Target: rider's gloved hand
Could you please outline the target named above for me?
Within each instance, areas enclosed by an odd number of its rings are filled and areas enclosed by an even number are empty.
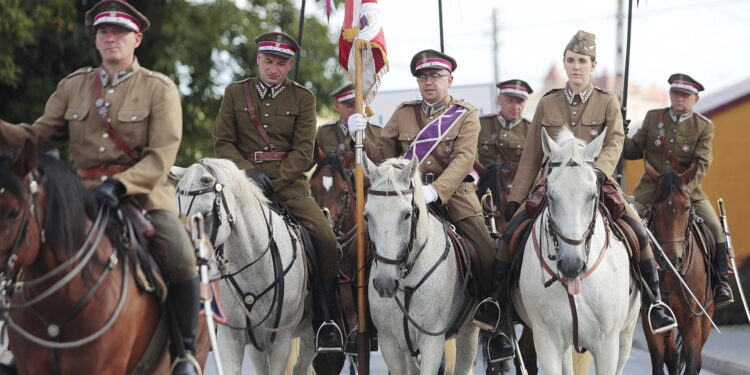
[[[430,185],[423,185],[423,193],[426,205],[427,204],[434,202],[438,199],[438,195],[434,188]]]
[[[259,188],[263,191],[265,195],[272,195],[274,188],[271,179],[277,177],[263,172],[258,169],[252,168],[246,170],[245,173],[247,177],[257,184]]]
[[[112,209],[116,209],[119,204],[120,197],[125,193],[126,189],[124,185],[118,180],[114,178],[109,178],[101,184],[93,189],[94,196],[99,203]]]
[[[509,201],[506,205],[504,212],[504,217],[506,221],[510,221],[513,217],[516,211],[519,209],[520,205],[518,202],[513,201]]]
[[[354,139],[355,133],[357,131],[365,129],[367,124],[367,119],[364,114],[359,113],[355,113],[348,117],[347,123],[349,131],[350,136]]]

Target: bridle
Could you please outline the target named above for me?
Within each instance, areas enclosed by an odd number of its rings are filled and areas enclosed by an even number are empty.
[[[18,254],[24,241],[28,244],[27,233],[31,215],[38,226],[40,233],[40,246],[46,242],[46,236],[37,210],[38,206],[37,201],[37,196],[39,192],[39,184],[37,180],[38,176],[36,171],[32,171],[27,174],[28,182],[27,188],[28,192],[28,197],[26,206],[23,211],[20,226],[10,250],[10,254],[6,263],[0,266],[0,273],[7,276],[11,280],[15,279],[17,271],[15,267],[18,258]],[[0,196],[5,193],[4,188]],[[6,274],[10,271],[10,274]]]
[[[225,244],[216,245],[215,241],[218,234],[218,229],[222,224],[222,220],[220,216],[220,210],[223,207],[227,215],[227,220],[230,227],[230,231],[234,229],[234,218],[229,208],[223,191],[224,187],[218,180],[214,171],[209,165],[202,162],[200,164],[205,168],[214,179],[215,183],[209,187],[197,190],[184,190],[177,187],[177,193],[178,205],[181,206],[181,196],[185,196],[192,197],[187,210],[184,214],[189,213],[193,205],[196,198],[201,195],[212,193],[215,195],[211,213],[213,217],[211,233],[209,238],[212,245],[219,253]]]
[[[681,253],[675,261],[675,267],[680,271],[683,265],[683,257],[689,244],[689,241],[691,229],[691,224],[695,218],[695,207],[691,202],[689,206],[689,212],[684,231],[682,236],[678,237],[668,237],[656,236],[656,240],[660,243],[666,244],[669,243],[681,243]],[[654,209],[654,205],[658,202],[653,202],[648,205],[646,216],[652,229],[655,223],[653,219]],[[672,204],[671,199],[666,203],[671,206]],[[673,209],[673,213],[677,212]],[[655,229],[654,232],[656,234]]]

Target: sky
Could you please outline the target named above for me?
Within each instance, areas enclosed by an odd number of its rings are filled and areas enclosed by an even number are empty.
[[[616,0],[528,0],[524,1],[480,0],[443,0],[443,12],[445,52],[456,59],[458,67],[454,74],[454,85],[486,83],[494,81],[492,46],[492,14],[494,8],[497,14],[499,51],[499,80],[518,78],[528,81],[534,87],[540,87],[552,63],[562,72],[562,55],[567,42],[580,29],[596,34],[598,67],[595,74],[614,73],[616,68]],[[654,84],[668,90],[666,79],[671,73],[684,72],[705,85],[707,94],[750,77],[750,0],[641,0],[638,7],[634,0],[631,47],[630,82],[642,85]],[[383,78],[380,91],[416,88],[416,83],[409,70],[409,63],[414,53],[427,48],[440,49],[438,6],[437,0],[379,0],[381,21],[385,32],[390,70]],[[330,16],[331,38],[338,38],[344,14],[342,5]],[[324,1],[307,1],[306,11],[324,18]]]

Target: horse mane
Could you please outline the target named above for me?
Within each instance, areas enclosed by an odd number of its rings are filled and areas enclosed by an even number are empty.
[[[584,140],[577,138],[570,130],[567,126],[562,126],[561,129],[555,139],[556,142],[560,148],[560,152],[555,157],[555,162],[560,162],[563,166],[572,161],[580,165],[587,165],[586,160],[584,160],[581,150],[585,148],[587,144]]]
[[[670,195],[672,190],[680,189],[683,185],[680,177],[677,172],[673,169],[668,169],[661,174],[657,180],[657,185],[656,194],[655,198],[654,203],[659,203],[667,199]]]
[[[231,189],[236,201],[236,205],[241,206],[245,206],[249,204],[254,200],[260,201],[262,205],[269,205],[268,199],[257,185],[247,178],[244,172],[238,168],[234,162],[225,159],[211,158],[205,158],[200,160],[200,164],[213,173],[217,181],[222,183],[226,187]],[[180,183],[185,183],[190,185],[196,180],[201,178],[202,174],[197,168],[188,168]]]
[[[317,166],[315,170],[312,175],[314,176],[318,174],[320,170],[327,167],[331,169],[335,172],[339,173],[343,176],[347,176],[346,171],[343,166],[339,157],[334,152],[328,152],[326,156],[318,161]]]
[[[405,181],[399,181],[399,173],[408,168],[412,160],[401,157],[387,159],[377,166],[378,175],[384,176],[385,183],[385,187],[378,187],[384,190],[395,190],[397,195],[403,198],[402,190],[395,188],[396,184],[400,182],[402,183]],[[426,208],[424,201],[423,191],[421,187],[423,184],[419,175],[410,177],[413,194],[417,206],[421,212],[425,212]],[[374,182],[371,178],[371,186],[374,186]]]

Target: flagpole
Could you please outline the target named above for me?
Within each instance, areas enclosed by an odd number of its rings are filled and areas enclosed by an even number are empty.
[[[302,43],[303,31],[305,15],[305,10],[306,0],[302,0],[302,5],[301,5],[299,25],[298,36],[297,40],[301,50]],[[300,63],[301,57],[301,52],[295,62],[294,81],[297,81],[298,77]]]
[[[625,63],[623,83],[621,109],[624,127],[627,130],[629,122],[627,118],[627,105],[629,72],[630,56],[632,17],[632,4],[633,0],[629,0],[628,9],[627,34],[626,41],[626,48]],[[622,155],[621,155],[616,166],[615,178],[618,184],[622,185],[624,179],[623,174],[624,161]],[[628,135],[626,130],[625,137],[629,136]]]
[[[439,10],[439,16],[440,36],[440,49],[441,53],[444,53],[444,43],[443,22],[442,0],[438,0]]]
[[[358,299],[358,334],[357,338],[358,344],[358,374],[369,375],[369,336],[367,330],[366,287],[365,262],[364,203],[364,177],[363,154],[363,130],[355,132],[355,191],[356,203],[355,207],[357,258],[357,281],[356,286]],[[363,88],[362,47],[363,43],[355,38],[353,48],[355,48],[355,113],[364,113],[363,103],[364,97]]]

